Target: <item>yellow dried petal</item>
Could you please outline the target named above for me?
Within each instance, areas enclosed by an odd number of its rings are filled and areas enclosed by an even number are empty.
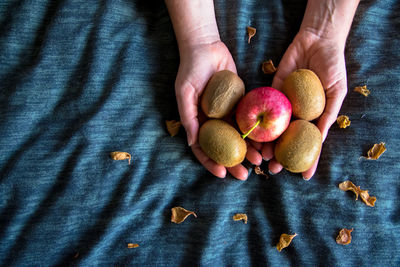
[[[354,88],[354,92],[355,91],[367,97],[370,93],[371,92],[367,89],[366,85],[362,86],[358,86]]]
[[[233,216],[233,220],[236,221],[243,220],[246,225],[247,223],[247,221],[248,219],[246,214],[237,213],[239,214],[236,214]]]
[[[355,186],[351,181],[345,181],[339,184],[339,189],[343,190],[344,191],[350,191],[354,192],[356,196],[356,200],[357,200],[360,192],[360,187]]]
[[[185,209],[182,207],[175,207],[171,209],[172,213],[171,218],[171,222],[173,222],[179,224],[183,222],[189,215],[194,215],[196,218],[197,216],[193,211],[189,211]]]
[[[266,74],[272,74],[276,72],[277,70],[274,65],[271,59],[269,59],[269,60],[262,63],[262,71]]]
[[[336,239],[337,244],[346,245],[350,244],[352,239],[351,232],[354,230],[352,229],[347,229],[343,228],[345,229],[341,229]]]
[[[382,142],[379,144],[374,144],[374,145],[367,153],[367,157],[363,157],[370,160],[377,160],[386,150],[385,144],[386,143]]]
[[[136,248],[140,246],[137,244],[132,243],[128,243],[127,246],[129,248]]]
[[[117,151],[113,151],[115,152],[111,152],[110,155],[111,159],[116,160],[124,160],[128,159],[128,164],[130,164],[131,159],[131,155],[129,153],[125,152]]]
[[[282,249],[288,247],[290,244],[292,240],[297,234],[295,233],[294,235],[282,234],[280,237],[279,244],[278,242],[277,247],[276,245],[278,251],[281,252]]]
[[[248,43],[250,43],[250,39],[256,34],[256,28],[248,26],[247,28],[247,32],[249,37],[248,39]]]
[[[351,122],[349,119],[349,117],[345,115],[340,115],[339,117],[338,115],[337,122],[340,128],[345,128],[349,126],[350,126]]]
[[[374,207],[376,201],[376,197],[372,196],[373,197],[369,196],[368,190],[360,190],[360,196],[363,202],[367,205],[371,207]]]
[[[258,175],[262,175],[266,177],[266,178],[270,178],[269,177],[263,170],[261,170],[260,166],[256,166],[254,169],[255,173]]]
[[[169,133],[172,137],[177,135],[179,131],[181,125],[182,125],[180,121],[170,120],[166,120],[166,126]]]

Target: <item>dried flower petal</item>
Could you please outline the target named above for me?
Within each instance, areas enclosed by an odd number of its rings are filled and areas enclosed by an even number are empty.
[[[297,234],[295,233],[294,235],[282,234],[280,237],[279,244],[278,242],[277,247],[276,245],[278,251],[281,252],[282,249],[288,247],[290,244],[292,240]]]
[[[169,133],[172,137],[177,135],[179,131],[180,127],[183,124],[179,121],[171,120],[166,120],[166,126]]]
[[[360,196],[364,203],[369,206],[374,207],[376,201],[376,197],[372,196],[373,197],[369,196],[368,190],[360,190]]]
[[[135,248],[139,247],[139,244],[129,243],[127,244],[127,248]]]
[[[363,157],[369,160],[377,160],[386,150],[385,144],[386,143],[382,142],[379,144],[374,144],[374,145],[367,153],[367,157]]]
[[[262,71],[266,74],[271,74],[275,73],[277,69],[275,67],[271,59],[269,59],[269,60],[262,63]]]
[[[362,86],[358,86],[354,88],[354,92],[355,91],[367,97],[370,93],[371,92],[367,89],[366,85]]]
[[[344,191],[348,191],[349,190],[355,193],[356,195],[356,200],[358,199],[358,195],[360,195],[363,202],[367,205],[373,207],[376,201],[376,197],[372,196],[371,198],[369,195],[368,190],[361,190],[360,186],[356,186],[350,181],[345,181],[339,184],[339,188]]]
[[[350,244],[352,239],[351,232],[354,230],[352,229],[347,229],[343,228],[345,229],[341,229],[336,239],[337,244],[346,245]]]
[[[357,200],[361,189],[359,189],[361,188],[356,186],[350,181],[345,181],[339,184],[339,189],[343,190],[344,191],[350,191],[354,192],[356,196],[356,200]]]
[[[261,170],[260,166],[256,166],[254,169],[255,173],[258,175],[262,175],[266,177],[266,178],[270,178],[269,177],[263,170]]]
[[[243,220],[246,225],[248,220],[248,219],[246,214],[237,213],[239,214],[235,214],[233,217],[233,220],[236,221]]]
[[[171,222],[173,222],[179,224],[183,222],[189,215],[194,215],[196,218],[197,216],[193,211],[189,211],[185,209],[182,207],[175,207],[171,209],[172,213],[171,218]]]
[[[74,259],[77,259],[79,257],[80,253],[78,252],[74,255]]]
[[[351,122],[349,119],[349,117],[345,115],[340,115],[339,117],[338,115],[337,122],[340,128],[345,128],[349,126],[350,126]]]
[[[111,159],[116,160],[123,160],[128,159],[128,164],[130,164],[131,159],[131,155],[129,153],[125,152],[117,151],[113,151],[115,152],[111,152],[110,155]]]
[[[247,28],[247,32],[249,37],[248,39],[248,43],[250,43],[250,39],[256,34],[256,28],[248,26]]]

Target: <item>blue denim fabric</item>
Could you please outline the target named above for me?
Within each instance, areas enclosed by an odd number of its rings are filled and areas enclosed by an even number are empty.
[[[399,106],[400,89],[400,4],[397,0],[361,1],[347,42],[346,55],[349,91],[340,113],[350,116],[351,126],[345,130],[333,125],[324,145],[317,173],[311,181],[305,181],[298,175],[284,171],[268,179],[255,175],[250,165],[250,177],[245,183],[229,176],[225,179],[215,178],[198,163],[187,145],[184,131],[171,138],[166,130],[164,120],[179,119],[174,90],[174,82],[180,60],[171,23],[163,1],[107,0],[22,1],[1,0],[0,8],[0,264],[6,266],[43,266],[66,265],[91,266],[123,265],[144,266],[290,266],[400,266],[400,260],[400,147]],[[261,73],[260,65],[266,58],[278,62],[298,30],[307,1],[239,1],[215,1],[217,19],[222,39],[230,49],[247,90],[263,85],[271,85],[272,78]],[[354,199],[354,194],[338,190],[338,183],[349,179],[378,198],[374,208]],[[198,218],[190,217],[180,225],[170,222],[170,209],[175,206],[182,206],[197,213]],[[378,161],[360,159],[374,143],[386,142],[387,150]],[[336,245],[335,238],[341,228],[354,228],[352,243],[346,246]],[[281,233],[298,233],[291,245],[279,253],[275,247]],[[132,153],[132,163],[110,160],[109,153],[116,150]],[[366,98],[351,89],[365,83],[372,93]],[[249,220],[247,224],[231,220],[234,213],[247,213]],[[248,45],[246,29],[250,25],[257,28],[257,34]],[[138,243],[140,247],[128,250],[127,243]]]

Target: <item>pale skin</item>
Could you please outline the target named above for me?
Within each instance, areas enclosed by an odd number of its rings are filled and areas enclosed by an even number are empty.
[[[194,154],[201,164],[214,175],[221,178],[226,176],[227,171],[236,178],[242,180],[247,179],[248,172],[246,168],[240,164],[231,168],[227,168],[214,162],[203,153],[198,144],[198,133],[199,129],[198,110],[199,99],[209,78],[217,71],[227,69],[236,73],[236,67],[230,52],[220,38],[214,12],[214,5],[212,0],[192,0],[188,1],[176,0],[165,0],[171,18],[178,44],[180,56],[180,64],[175,84],[175,89],[181,121],[187,133],[188,142]],[[326,106],[323,113],[316,123],[325,141],[329,129],[336,119],[347,92],[347,82],[344,52],[346,40],[359,0],[309,0],[299,32],[291,43],[280,62],[271,87],[280,89],[284,80],[288,74],[297,69],[304,68],[313,70],[319,77],[325,89],[326,99]],[[273,157],[274,143],[259,143],[248,141],[248,150],[246,157],[252,164],[260,165],[263,159],[270,161],[269,166],[270,173],[279,173],[283,168]],[[318,159],[310,169],[302,173],[304,179],[310,179],[314,174],[318,164]]]

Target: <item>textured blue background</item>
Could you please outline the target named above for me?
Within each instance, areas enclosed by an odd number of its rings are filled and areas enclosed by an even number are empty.
[[[318,170],[314,178],[306,182],[298,176],[285,171],[267,180],[253,173],[245,183],[229,176],[225,179],[215,178],[198,163],[187,145],[184,131],[172,139],[166,131],[164,121],[179,118],[174,91],[174,82],[179,62],[178,51],[170,20],[163,1],[107,0],[22,1],[1,0],[0,8],[0,263],[5,266],[94,265],[182,266],[190,265],[213,266],[284,265],[355,266],[400,266],[400,151],[400,113],[398,109],[400,92],[400,2],[395,0],[361,0],[348,40],[346,51],[349,91],[340,113],[350,116],[352,123],[346,130],[333,125],[324,145]],[[222,40],[226,43],[236,61],[238,72],[249,90],[258,86],[271,84],[271,76],[264,75],[260,68],[261,62],[269,58],[278,63],[301,23],[306,1],[239,1],[216,1],[216,14]],[[338,190],[338,184],[348,178],[378,198],[374,208],[354,199],[354,194]],[[197,213],[198,218],[191,217],[180,225],[170,223],[170,209],[175,206],[182,206]],[[388,149],[378,161],[359,160],[372,145],[381,142],[386,142]],[[352,244],[346,246],[336,245],[335,238],[340,228],[354,228]],[[299,234],[289,247],[278,254],[275,246],[282,232]],[[108,156],[114,149],[130,152],[133,157],[131,166],[125,161],[112,161]],[[364,83],[372,92],[367,98],[351,90]],[[231,221],[234,213],[248,213],[249,224]],[[246,28],[249,24],[257,29],[257,35],[247,44]],[[129,249],[125,246],[130,242],[140,244],[139,248]]]

